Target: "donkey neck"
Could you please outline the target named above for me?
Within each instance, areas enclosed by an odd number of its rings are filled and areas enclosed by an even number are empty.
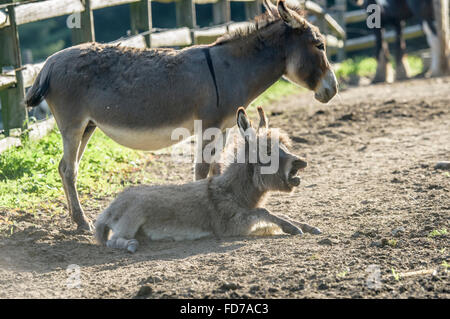
[[[251,164],[233,163],[232,162],[222,175],[217,176],[216,181],[216,186],[223,192],[230,194],[238,205],[250,209],[257,207],[264,199],[268,191],[259,189],[254,183],[253,176],[253,168]]]
[[[218,84],[221,97],[231,107],[235,107],[243,105],[247,105],[279,79],[285,72],[286,63],[285,42],[285,27],[280,20],[263,28],[230,40],[219,42],[211,47],[212,57],[218,76]]]

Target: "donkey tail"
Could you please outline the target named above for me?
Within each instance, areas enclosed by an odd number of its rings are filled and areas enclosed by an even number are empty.
[[[107,219],[108,214],[104,214],[107,212],[103,212],[99,217],[95,223],[95,237],[98,244],[102,245],[106,245],[106,243],[108,239],[110,231],[110,228],[107,222],[108,217]]]
[[[50,87],[50,77],[53,66],[53,63],[50,61],[48,59],[43,68],[38,75],[38,76],[30,90],[26,93],[25,102],[28,107],[33,107],[39,105],[42,101],[47,95],[49,91]]]

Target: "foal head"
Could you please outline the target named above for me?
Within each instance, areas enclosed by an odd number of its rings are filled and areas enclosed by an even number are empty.
[[[288,149],[290,142],[289,138],[285,135],[277,130],[269,128],[267,119],[262,108],[258,106],[258,111],[260,118],[259,128],[254,129],[246,114],[245,109],[242,107],[237,110],[237,124],[240,134],[245,142],[238,144],[238,152],[245,153],[245,164],[251,177],[253,186],[262,191],[277,191],[290,192],[295,187],[300,184],[300,179],[297,175],[298,171],[306,167],[307,163],[305,160],[291,153]]]
[[[315,92],[315,98],[322,103],[328,102],[337,92],[337,80],[327,58],[326,53],[325,39],[318,28],[309,23],[302,15],[298,9],[292,9],[287,6],[284,0],[278,0],[277,6],[273,5],[269,0],[264,0],[264,5],[269,15],[275,18],[280,18],[284,23],[286,28],[284,45],[286,57],[286,67],[284,76],[293,82]]]

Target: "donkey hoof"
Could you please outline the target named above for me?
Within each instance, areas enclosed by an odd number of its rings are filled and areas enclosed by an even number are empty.
[[[137,240],[133,239],[131,240],[129,240],[127,246],[127,250],[131,253],[135,253],[138,247],[138,245],[139,245]]]
[[[83,222],[78,224],[77,229],[78,232],[91,232],[91,234],[94,230],[94,227],[92,223],[93,222],[87,221],[83,221]]]
[[[317,227],[313,227],[310,232],[312,234],[317,235],[322,233],[322,231],[318,228]]]

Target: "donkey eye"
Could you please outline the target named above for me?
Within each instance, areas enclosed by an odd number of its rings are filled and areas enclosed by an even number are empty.
[[[324,51],[325,49],[324,45],[325,44],[321,43],[315,46],[319,49],[319,50]]]

